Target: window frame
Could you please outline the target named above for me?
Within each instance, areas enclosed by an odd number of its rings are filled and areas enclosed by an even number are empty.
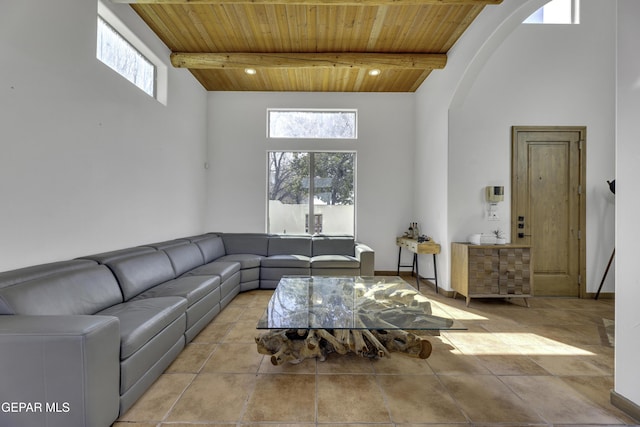
[[[129,82],[145,94],[155,99],[164,105],[167,105],[168,79],[168,67],[161,58],[157,55],[111,10],[109,6],[102,1],[97,1],[96,33],[96,58],[100,63],[105,65]],[[97,37],[99,29],[98,24],[98,19],[101,19],[134,49],[152,65],[154,69],[153,86],[153,94],[150,94],[117,70],[101,60],[98,56],[98,50]]]
[[[288,234],[270,230],[270,209],[269,204],[270,200],[270,188],[271,172],[270,157],[271,153],[301,153],[309,155],[309,178],[315,170],[315,162],[314,155],[317,153],[345,153],[353,155],[353,219],[352,217],[353,228],[350,234],[356,237],[357,221],[357,150],[332,150],[326,149],[310,150],[270,149],[266,151],[266,205],[265,228],[267,233],[274,234]],[[315,227],[315,219],[318,214],[315,211],[315,206],[314,202],[315,196],[314,179],[309,179],[309,194],[308,211],[305,213],[306,217],[306,228],[308,228],[308,218],[314,218],[314,229]],[[323,232],[322,235],[332,235],[332,233],[328,233]],[[301,233],[313,236],[315,233]],[[341,235],[345,233],[333,233],[336,235]]]
[[[267,108],[266,129],[266,133],[267,139],[283,139],[288,140],[292,139],[305,140],[356,140],[358,139],[358,110],[354,108]],[[353,128],[353,136],[349,137],[314,136],[271,136],[271,113],[273,112],[312,113],[351,113],[354,115]]]
[[[580,0],[569,0],[571,9],[570,14],[569,22],[545,22],[544,17],[544,9],[556,0],[549,0],[549,1],[537,9],[526,18],[522,23],[529,25],[572,25],[580,23]],[[542,11],[543,17],[541,21],[530,20],[534,15]]]

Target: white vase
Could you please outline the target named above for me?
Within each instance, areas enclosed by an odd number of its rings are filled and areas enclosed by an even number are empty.
[[[496,244],[501,245],[507,244],[506,243],[506,239],[504,238],[496,238]]]

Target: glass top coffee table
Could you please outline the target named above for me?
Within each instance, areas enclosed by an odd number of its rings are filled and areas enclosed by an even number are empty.
[[[399,351],[425,358],[431,354],[431,345],[428,340],[409,331],[434,331],[458,329],[466,329],[439,305],[432,302],[399,277],[378,276],[372,277],[356,277],[284,276],[276,288],[262,317],[258,322],[257,329],[268,330],[256,338],[259,352],[272,355],[271,363],[297,362],[309,357],[325,358],[328,353],[335,352],[343,354],[352,352],[369,357],[382,357],[392,351]]]

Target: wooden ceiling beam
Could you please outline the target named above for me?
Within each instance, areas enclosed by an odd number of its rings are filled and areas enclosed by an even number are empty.
[[[135,4],[166,5],[171,4],[196,5],[211,4],[215,5],[234,4],[256,4],[267,5],[272,4],[297,5],[358,6],[388,6],[392,5],[396,6],[417,5],[440,5],[444,6],[459,5],[493,5],[502,3],[503,0],[110,0],[114,3]]]
[[[446,54],[402,53],[302,53],[183,53],[177,52],[171,54],[171,64],[177,68],[200,69],[291,68],[363,68],[384,70],[389,69],[441,69],[446,65],[447,59]]]

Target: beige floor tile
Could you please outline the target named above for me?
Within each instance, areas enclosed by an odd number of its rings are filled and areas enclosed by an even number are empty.
[[[523,400],[500,381],[497,377],[490,375],[466,375],[462,376],[443,376],[439,377],[446,388],[472,423],[506,423],[510,424],[525,423],[540,423],[545,421],[531,408],[529,403]]]
[[[497,375],[549,375],[549,372],[536,363],[529,356],[514,354],[494,354],[490,355],[479,355],[477,358],[481,364],[485,366],[492,374]]]
[[[448,351],[436,351],[432,352],[431,356],[426,360],[431,369],[437,374],[442,375],[489,375],[490,371],[474,356],[466,355],[455,349]]]
[[[251,320],[242,319],[234,323],[230,328],[228,332],[223,338],[223,342],[240,343],[251,343],[255,346],[255,338],[260,335],[263,331],[257,330],[256,327],[257,321],[251,319]]]
[[[128,422],[116,422],[110,427],[157,427],[159,423],[148,423],[134,422],[130,422],[126,421]]]
[[[409,375],[384,375],[377,378],[386,400],[391,416],[392,421],[399,423],[417,422],[428,423],[457,422],[467,422],[466,417],[458,408],[456,403],[448,393],[435,375],[425,375],[421,376]]]
[[[258,376],[254,391],[250,398],[243,420],[249,422],[314,422],[316,415],[315,403],[316,397],[316,390],[315,375],[271,374]]]
[[[383,357],[376,360],[372,361],[373,368],[376,374],[385,375],[396,375],[411,372],[415,375],[433,375],[433,370],[427,361],[428,359],[421,359],[417,357],[394,352],[387,357]]]
[[[255,329],[259,321],[263,316],[264,312],[264,308],[262,307],[249,307],[245,312],[245,316],[246,320],[250,321],[254,324],[253,325]]]
[[[254,374],[222,374],[200,373],[187,389],[175,405],[165,420],[167,422],[221,422],[232,423],[240,420],[245,404],[254,388],[256,378]]]
[[[508,385],[531,408],[543,417],[547,422],[557,424],[581,423],[588,424],[623,424],[620,420],[608,414],[602,409],[584,396],[580,394],[560,379],[555,377],[542,377],[528,376],[526,377],[501,377],[502,381]]]
[[[326,361],[318,361],[317,366],[317,372],[321,374],[373,374],[375,361],[372,362],[369,358],[364,358],[353,353],[350,353],[343,355],[336,353],[332,353],[327,356]]]
[[[280,365],[273,365],[271,362],[270,357],[264,356],[260,365],[259,373],[267,373],[280,374],[284,373],[291,374],[316,374],[316,364],[321,362],[317,362],[316,359],[306,359],[297,364],[287,363]]]
[[[550,373],[554,375],[563,376],[581,375],[586,376],[601,376],[610,374],[611,373],[600,368],[590,360],[590,356],[572,355],[542,355],[544,356],[531,355],[531,359]],[[594,362],[598,356],[593,354]]]
[[[335,423],[387,423],[391,422],[381,391],[373,375],[317,375],[317,421],[324,423],[330,422]]]
[[[246,308],[246,307],[239,305],[234,305],[233,302],[228,305],[213,319],[212,323],[225,323],[234,322],[240,320],[242,315]]]
[[[238,425],[235,423],[197,423],[198,424],[190,423],[162,423],[159,427],[235,427]],[[121,426],[124,427],[130,427],[128,426]]]
[[[232,373],[253,373],[257,372],[264,356],[257,352],[255,343],[230,343],[226,342],[217,345],[216,349],[206,363],[202,368],[203,373],[223,372]]]
[[[217,344],[208,344],[190,343],[185,348],[169,367],[167,369],[164,373],[198,373],[213,352]]]
[[[610,391],[614,388],[614,383],[613,376],[591,377],[578,376],[574,377],[562,377],[561,380],[567,384],[579,393],[584,396],[592,402],[598,405],[611,415],[621,420],[630,425],[634,425],[638,423],[627,415],[611,404],[610,399],[611,395]]]
[[[194,343],[217,343],[222,342],[223,339],[233,325],[232,323],[215,322],[216,318],[211,323],[200,332],[192,341]]]
[[[316,426],[316,422],[307,423],[298,422],[294,423],[244,423],[240,425],[243,427],[293,427]]]
[[[317,423],[318,426],[335,427],[373,427],[371,426],[380,427],[395,427],[395,425],[390,423],[391,424],[382,424],[378,423],[372,424],[367,424],[347,423]],[[401,427],[405,427],[404,425]]]
[[[119,418],[119,421],[162,421],[171,408],[183,393],[196,376],[193,374],[163,374],[158,379],[147,391],[123,416]]]

